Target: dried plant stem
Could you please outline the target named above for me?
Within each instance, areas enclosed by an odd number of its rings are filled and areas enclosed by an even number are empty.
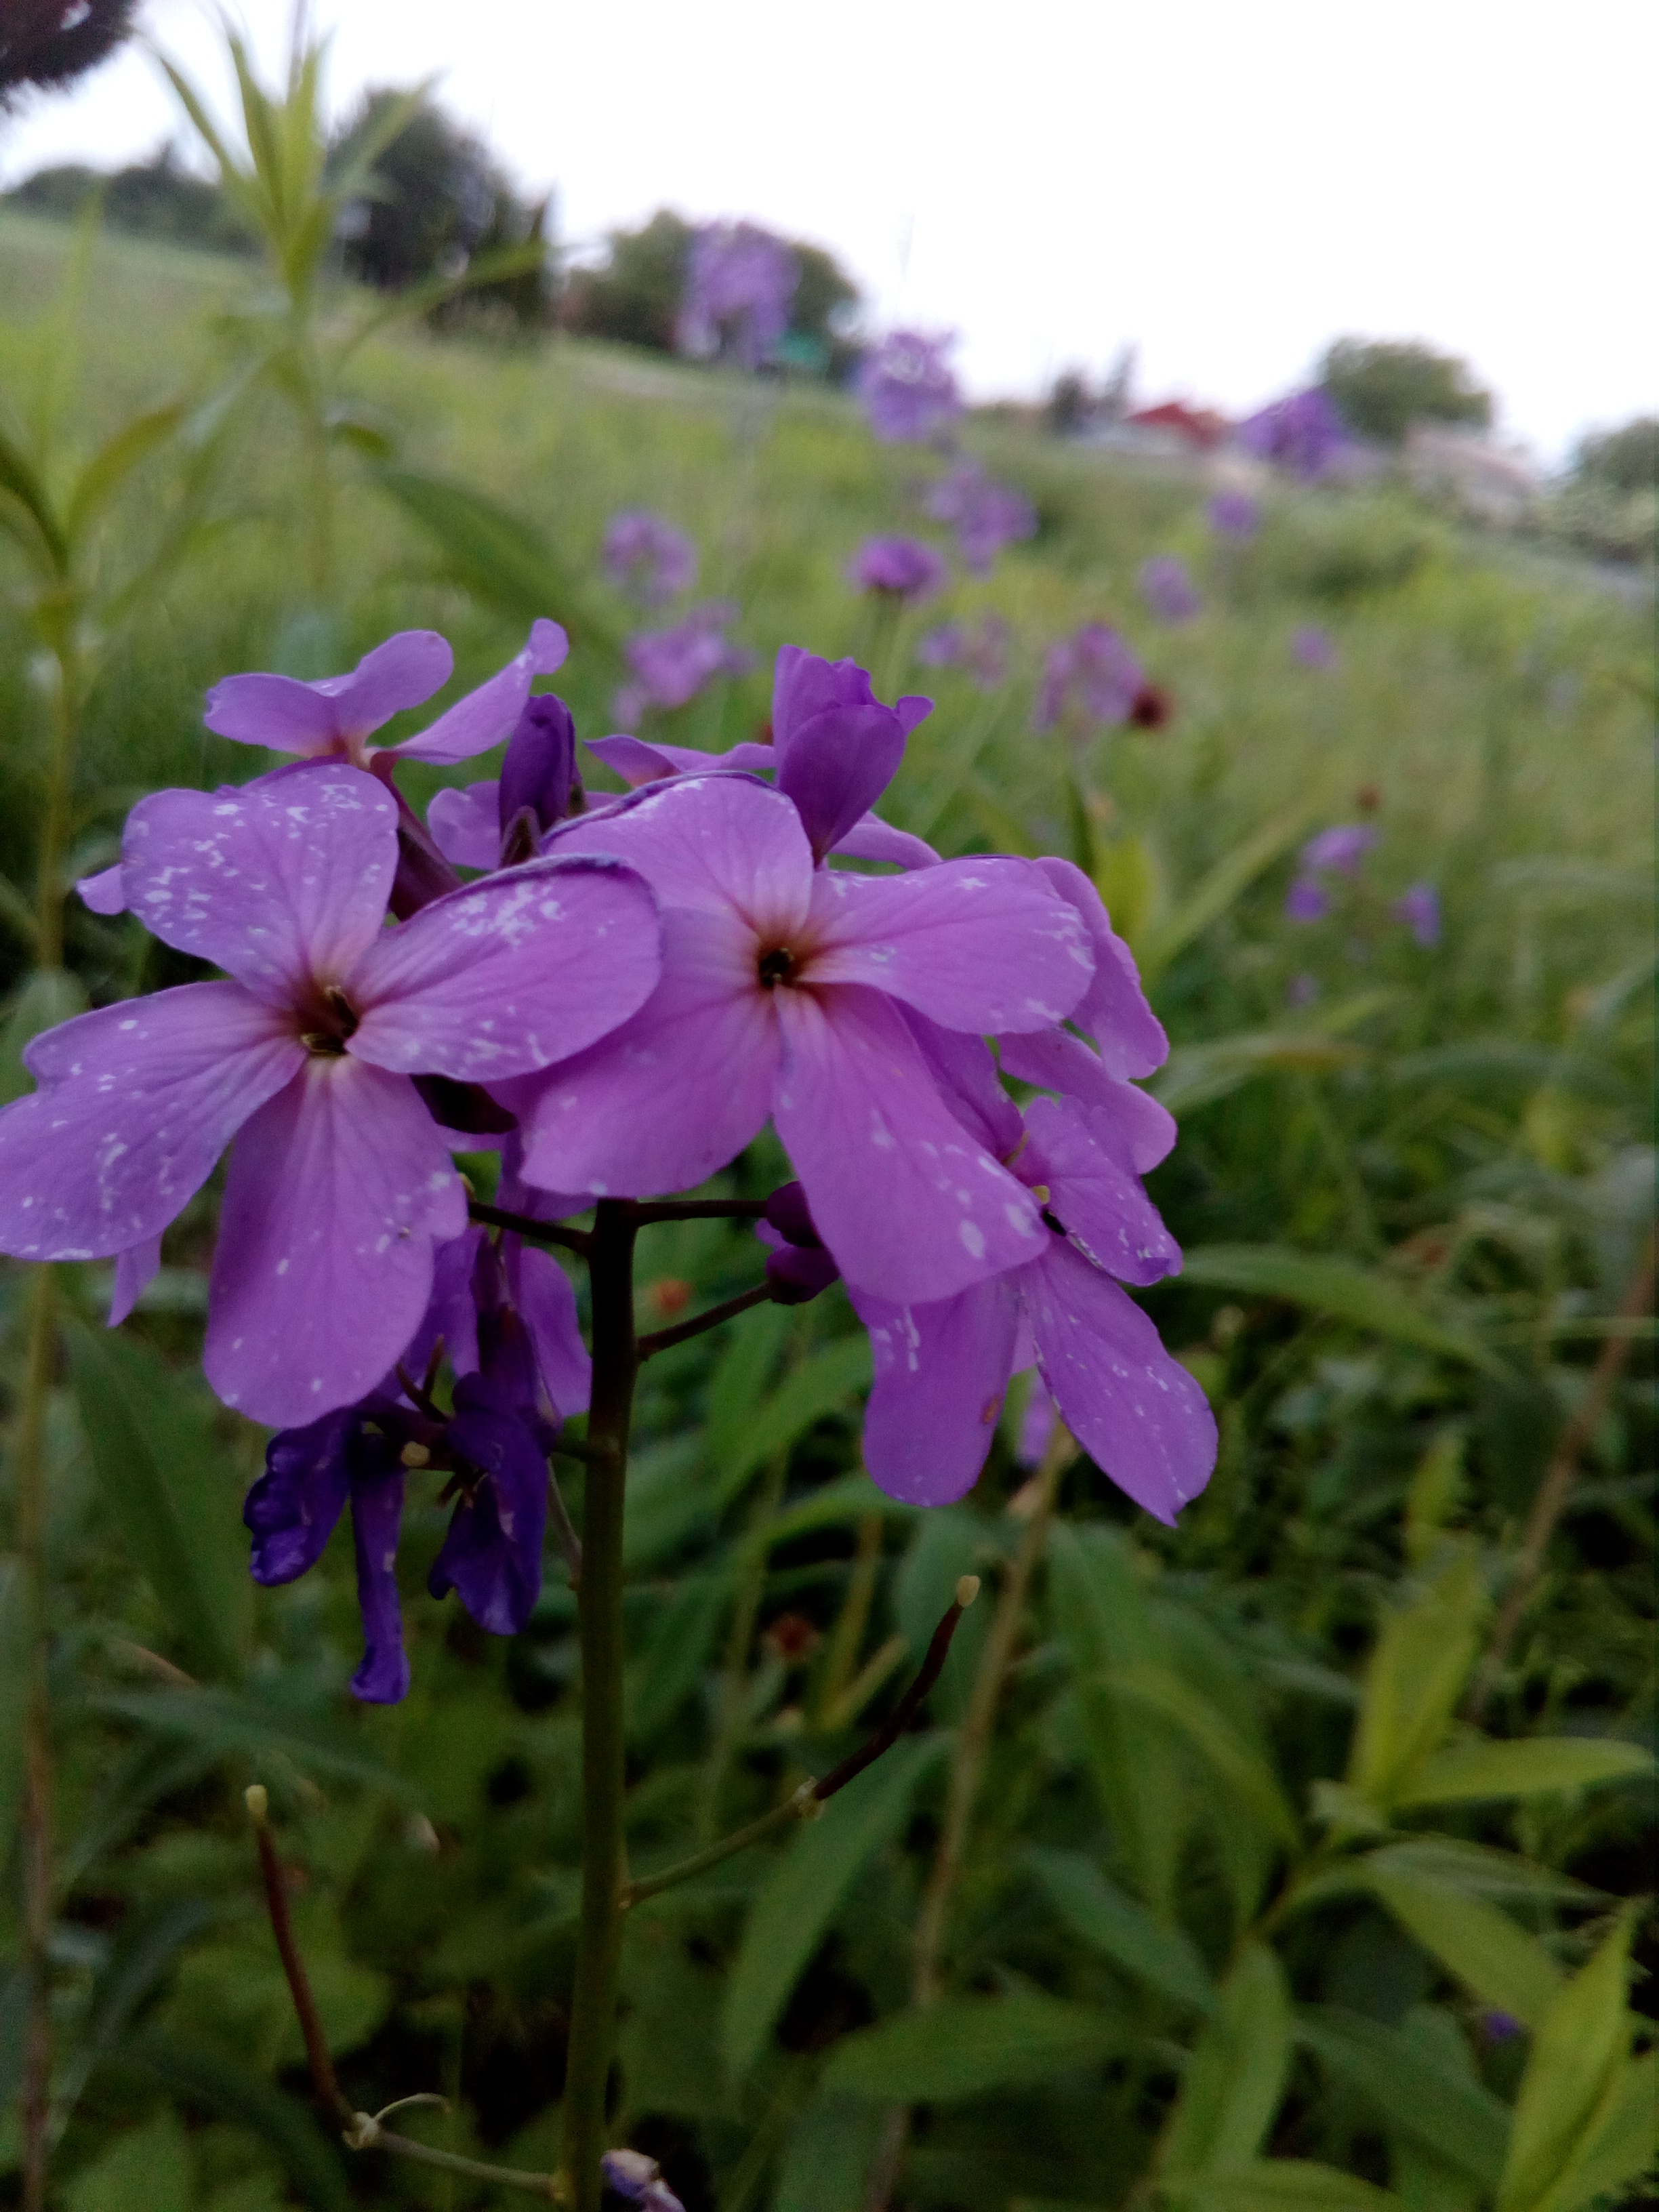
[[[578,1595],[582,1717],[582,1891],[563,2114],[562,2175],[574,2212],[599,2212],[602,2191],[600,2160],[606,2146],[606,2090],[613,2045],[625,1875],[623,1565],[623,1500],[631,1406],[639,1364],[634,1327],[633,1258],[638,1224],[636,1209],[626,1200],[601,1200],[597,1209],[590,1255],[594,1374],[586,1439],[592,1454],[585,1487],[582,1572]]]
[[[21,1842],[27,2005],[21,2100],[24,2212],[43,2212],[47,2202],[52,2057],[50,1943],[53,1914],[52,1771],[48,1668],[50,1630],[46,1537],[46,1425],[55,1345],[56,1270],[49,1265],[35,1269],[25,1378],[16,1451],[17,1541],[26,1614],[26,1679],[23,1687],[24,1784]]]
[[[1553,1457],[1533,1502],[1510,1579],[1488,1647],[1466,1703],[1464,1717],[1478,1723],[1488,1705],[1544,1565],[1548,1546],[1571,1491],[1582,1456],[1604,1413],[1614,1386],[1628,1358],[1634,1337],[1619,1333],[1605,1340],[1583,1398],[1564,1431]],[[1619,1311],[1620,1320],[1632,1320],[1646,1313],[1652,1303],[1655,1280],[1655,1243],[1652,1231]]]
[[[1057,1422],[1043,1461],[1029,1491],[1032,1502],[1024,1528],[1003,1582],[951,1762],[944,1825],[918,1915],[913,1953],[912,1996],[918,2008],[932,2003],[939,1996],[944,1936],[988,1759],[1004,1683],[1016,1650],[1033,1573],[1043,1552],[1061,1477],[1079,1451],[1070,1434]],[[890,2114],[866,2184],[866,2212],[885,2212],[908,2135],[908,2109],[901,2107]]]

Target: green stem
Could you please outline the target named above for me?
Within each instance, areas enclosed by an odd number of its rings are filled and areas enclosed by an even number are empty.
[[[36,936],[38,965],[44,969],[59,969],[63,965],[64,886],[62,878],[64,855],[68,843],[79,675],[74,646],[64,643],[58,648],[51,739],[39,853]]]
[[[575,2212],[599,2212],[602,2191],[600,2160],[606,2146],[606,2088],[612,2050],[625,1873],[623,1820],[624,1753],[623,1575],[623,1498],[629,1425],[638,1359],[634,1328],[633,1256],[638,1223],[635,1208],[627,1200],[599,1201],[590,1252],[594,1374],[586,1438],[591,1452],[585,1491],[582,1574],[578,1593],[582,1715],[582,1891],[563,2118],[562,2166],[567,2198]]]
[[[781,1804],[704,1850],[653,1875],[629,1882],[622,1893],[622,1904],[625,1911],[665,1890],[688,1880],[798,1821],[816,1818],[821,1808],[814,1782],[809,1779]]]
[[[55,1341],[56,1271],[48,1265],[36,1270],[17,1454],[17,1544],[23,1587],[27,1628],[23,1723],[25,1772],[21,1843],[24,1901],[24,1961],[27,1989],[21,2112],[24,2149],[23,2212],[44,2212],[47,2197],[52,2057],[50,1949],[52,1916],[52,1757],[48,1668],[48,1593],[46,1549],[46,1427]]]

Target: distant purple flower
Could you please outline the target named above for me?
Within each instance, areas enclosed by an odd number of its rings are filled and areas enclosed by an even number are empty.
[[[1431,883],[1423,881],[1412,884],[1394,903],[1390,910],[1394,919],[1410,927],[1418,945],[1425,949],[1432,949],[1439,943],[1442,928],[1441,904],[1438,891]]]
[[[1337,649],[1328,633],[1318,626],[1304,625],[1293,631],[1291,641],[1291,650],[1293,656],[1301,665],[1310,669],[1323,671],[1334,668],[1338,660]]]
[[[1031,538],[1038,526],[1036,510],[1023,495],[988,477],[976,463],[965,462],[954,468],[930,493],[927,504],[930,515],[955,527],[962,560],[971,574],[988,575],[998,553],[1006,544]]]
[[[640,634],[628,641],[625,653],[635,679],[617,694],[612,708],[620,721],[636,721],[648,710],[668,711],[685,705],[718,676],[745,674],[754,665],[753,655],[735,645],[723,634],[737,611],[728,602],[713,602],[691,610],[680,623],[666,629]]]
[[[465,1229],[466,1196],[415,1076],[469,1085],[529,1072],[602,1035],[647,996],[659,971],[657,924],[646,887],[614,864],[536,863],[437,900],[395,929],[382,927],[398,858],[398,806],[380,779],[339,762],[289,768],[240,789],[161,792],[138,803],[127,820],[122,862],[125,901],[162,941],[228,973],[82,1015],[33,1041],[25,1058],[40,1088],[0,1112],[0,1249],[36,1260],[94,1259],[149,1245],[202,1186],[234,1136],[210,1285],[204,1367],[224,1402],[272,1425],[299,1425],[357,1398],[382,1377],[416,1328],[432,1287],[434,1246]]]
[[[1173,625],[1192,621],[1201,611],[1202,602],[1184,562],[1175,556],[1154,556],[1142,565],[1138,575],[1142,594],[1153,614],[1160,620]]]
[[[1376,828],[1362,823],[1334,826],[1319,833],[1302,848],[1301,860],[1304,868],[1331,872],[1351,877],[1356,877],[1364,857],[1378,842]]]
[[[882,442],[923,442],[956,420],[963,409],[956,379],[944,357],[954,341],[951,337],[930,337],[915,331],[895,331],[864,356],[855,386],[873,432]]]
[[[933,548],[921,540],[902,535],[868,538],[861,547],[847,571],[847,580],[855,589],[887,594],[912,605],[920,605],[937,595],[948,581],[949,573],[945,562]]]
[[[1245,421],[1237,431],[1238,442],[1246,451],[1273,463],[1305,479],[1314,480],[1326,474],[1351,445],[1350,434],[1324,388],[1316,386],[1269,404]]]
[[[697,574],[697,553],[692,540],[662,518],[646,510],[625,510],[614,514],[607,526],[601,550],[601,562],[611,582],[648,606],[661,605],[693,586]]]
[[[1292,880],[1286,896],[1285,912],[1288,921],[1301,924],[1315,923],[1323,920],[1330,910],[1329,894],[1317,877],[1300,873]]]
[[[552,674],[563,664],[569,645],[560,625],[543,618],[532,625],[527,644],[504,668],[440,716],[428,728],[392,749],[368,745],[367,738],[398,712],[421,703],[443,684],[453,670],[452,649],[440,635],[427,630],[398,633],[367,654],[349,675],[309,682],[270,673],[238,674],[224,678],[209,690],[204,720],[208,728],[229,739],[315,759],[343,758],[362,769],[379,756],[449,766],[494,747],[512,732],[535,676]]]
[[[754,224],[722,222],[701,227],[693,238],[677,334],[680,350],[702,358],[722,353],[751,370],[771,358],[787,330],[791,302],[799,278],[797,258],[782,240]]]
[[[1119,726],[1127,721],[1146,683],[1146,672],[1127,641],[1109,625],[1097,623],[1083,625],[1071,638],[1060,641],[1050,650],[1032,727],[1043,733],[1065,719],[1089,726]]]
[[[1526,2033],[1524,2024],[1512,2014],[1498,2008],[1491,2008],[1480,2015],[1480,2025],[1488,2039],[1495,2043],[1509,2042],[1518,2039]]]
[[[586,742],[591,750],[635,790],[678,775],[732,771],[776,774],[777,787],[795,804],[818,863],[830,854],[916,868],[936,866],[940,856],[921,839],[889,825],[870,810],[898,769],[908,738],[933,709],[930,699],[906,695],[890,708],[875,698],[867,673],[849,659],[830,664],[793,646],[784,646],[775,661],[770,743],[743,742],[720,755],[620,734]]]
[[[1243,542],[1254,538],[1261,526],[1261,508],[1258,501],[1247,493],[1234,489],[1224,489],[1212,496],[1206,512],[1211,527],[1217,534]]]
[[[958,860],[878,878],[814,865],[860,817],[896,765],[903,735],[892,709],[840,705],[842,672],[804,653],[780,666],[774,726],[787,736],[776,792],[742,775],[684,776],[644,789],[606,814],[561,825],[554,849],[625,856],[657,896],[664,937],[664,979],[651,1000],[616,1033],[615,1049],[582,1052],[534,1082],[498,1093],[520,1120],[528,1180],[623,1196],[694,1187],[738,1154],[772,1115],[823,1243],[848,1279],[896,1297],[943,1297],[1030,1255],[1042,1241],[1036,1201],[954,1121],[906,1024],[913,1008],[948,1030],[1014,1032],[1063,1019],[1087,986],[1093,959],[1080,919],[1032,863],[991,858]]]
[[[926,666],[959,666],[981,691],[997,690],[1006,680],[1010,639],[1009,625],[999,617],[987,614],[975,628],[959,622],[948,623],[924,635],[916,647],[916,659]]]
[[[1316,1003],[1320,994],[1320,986],[1316,977],[1305,972],[1300,972],[1291,976],[1287,982],[1285,994],[1287,1003],[1293,1008],[1304,1009]],[[1304,917],[1292,915],[1293,919],[1319,919],[1317,915]],[[1323,897],[1319,887],[1316,883],[1312,889]]]

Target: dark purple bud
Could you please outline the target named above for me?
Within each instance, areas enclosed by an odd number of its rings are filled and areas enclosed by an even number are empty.
[[[1480,2024],[1489,2040],[1500,2043],[1516,2039],[1524,2033],[1523,2024],[1514,2015],[1504,2010],[1494,2008],[1483,2013]]]
[[[822,1241],[814,1226],[800,1182],[792,1181],[776,1188],[767,1200],[763,1218],[791,1246],[822,1249]]]
[[[575,731],[570,710],[557,695],[544,694],[527,700],[507,746],[498,787],[499,819],[504,846],[520,812],[528,810],[538,834],[577,809],[572,805],[581,791],[575,770]]]
[[[808,1303],[840,1278],[840,1268],[829,1251],[786,1243],[770,1254],[764,1266],[774,1303],[789,1305]]]
[[[515,1634],[524,1627],[541,1591],[543,1546],[548,1504],[548,1473],[543,1452],[522,1420],[501,1411],[496,1390],[481,1376],[465,1376],[455,1385],[456,1412],[447,1428],[448,1449],[477,1475],[459,1500],[446,1539],[430,1572],[428,1588],[438,1598],[454,1588],[477,1625],[495,1634]]]

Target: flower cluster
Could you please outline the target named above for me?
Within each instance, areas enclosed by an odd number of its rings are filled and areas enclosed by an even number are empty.
[[[959,1497],[983,1465],[1009,1376],[1035,1362],[1065,1422],[1114,1480],[1166,1520],[1207,1478],[1215,1433],[1205,1397],[1125,1291],[1173,1273],[1180,1256],[1139,1183],[1174,1141],[1170,1118],[1135,1085],[1163,1060],[1165,1041],[1092,884],[1069,863],[984,856],[949,862],[875,813],[928,701],[879,702],[864,670],[786,647],[777,656],[770,738],[716,757],[615,735],[591,747],[632,788],[614,800],[583,794],[568,709],[527,686],[563,641],[540,624],[522,655],[403,750],[453,761],[511,735],[497,779],[438,796],[424,824],[410,812],[368,734],[447,672],[447,647],[415,632],[323,685],[235,677],[210,695],[216,727],[303,757],[237,788],[157,793],[132,810],[118,870],[91,888],[223,975],[91,1012],[35,1041],[27,1056],[40,1088],[0,1115],[0,1249],[47,1261],[118,1257],[118,1306],[130,1306],[165,1231],[231,1147],[210,1287],[205,1368],[222,1399],[278,1431],[246,1508],[258,1579],[283,1583],[313,1565],[349,1504],[366,1636],[359,1694],[395,1699],[407,1685],[393,1568],[406,1480],[439,1477],[453,1516],[429,1580],[498,1634],[520,1628],[538,1597],[548,1511],[574,1549],[546,1466],[562,1420],[586,1408],[589,1375],[568,1278],[544,1250],[473,1222],[452,1148],[501,1147],[500,1205],[520,1227],[702,1184],[772,1124],[795,1170],[757,1224],[770,1296],[793,1304],[843,1280],[876,1356],[865,1460],[883,1487],[922,1504]]]
[[[1306,480],[1314,481],[1330,473],[1352,448],[1352,439],[1333,402],[1322,387],[1314,386],[1269,404],[1246,420],[1237,432],[1238,443],[1250,454],[1271,462]]]
[[[1367,823],[1340,824],[1316,834],[1301,850],[1298,870],[1286,893],[1285,915],[1292,922],[1310,924],[1324,921],[1331,911],[1333,878],[1358,879],[1366,856],[1378,843],[1376,829]],[[1426,951],[1438,945],[1442,927],[1439,893],[1431,882],[1420,881],[1409,886],[1389,907],[1390,919],[1409,928],[1417,943]]]
[[[696,580],[698,561],[693,541],[662,518],[647,510],[623,510],[614,515],[607,526],[601,550],[601,563],[610,581],[648,607],[659,605],[690,588]]]
[[[1038,520],[1034,507],[1021,494],[988,477],[975,463],[960,464],[933,488],[927,502],[929,514],[955,528],[961,557],[970,574],[988,576],[1003,545],[1035,536]]]
[[[951,426],[961,413],[962,401],[957,381],[945,357],[953,340],[948,337],[929,337],[917,331],[895,331],[863,358],[855,386],[875,435],[884,443],[924,442]]]
[[[1032,726],[1041,734],[1066,721],[1085,729],[1127,724],[1148,687],[1145,669],[1127,641],[1108,624],[1091,622],[1049,650]]]
[[[677,335],[680,350],[703,359],[722,353],[745,368],[755,369],[773,357],[788,327],[790,305],[799,277],[799,262],[785,243],[760,227],[746,222],[704,225],[692,240]]]
[[[671,711],[686,704],[717,677],[745,674],[754,666],[753,656],[731,641],[725,632],[737,614],[730,603],[715,601],[691,609],[679,623],[662,630],[641,633],[629,641],[625,649],[631,680],[617,693],[612,708],[619,721],[635,725],[649,711]]]
[[[921,540],[902,536],[884,536],[866,540],[847,570],[848,580],[855,589],[880,594],[908,605],[920,605],[936,596],[948,580],[949,570],[939,552]]]

